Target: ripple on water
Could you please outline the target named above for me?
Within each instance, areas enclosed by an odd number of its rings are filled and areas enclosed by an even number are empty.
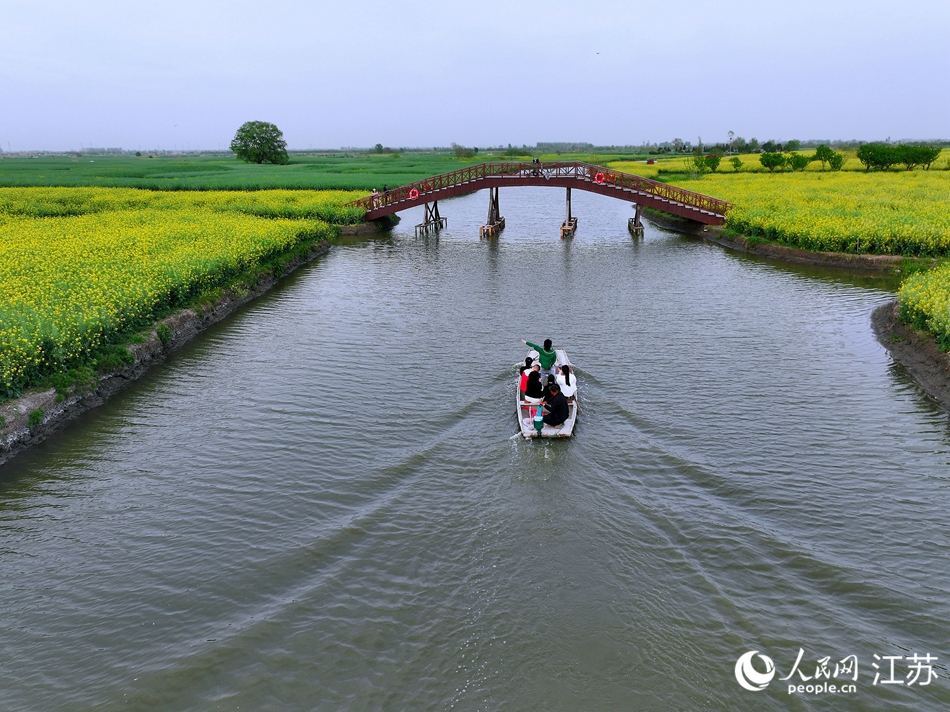
[[[4,708],[107,709],[445,709],[739,709],[749,704],[731,673],[736,657],[748,649],[768,651],[784,675],[801,646],[811,659],[857,653],[867,669],[873,655],[948,652],[947,419],[891,361],[869,331],[870,312],[892,295],[861,280],[769,264],[651,227],[639,242],[625,233],[628,206],[596,196],[573,196],[582,227],[574,241],[556,239],[562,204],[541,188],[504,196],[508,229],[494,242],[473,239],[484,210],[483,194],[445,202],[452,227],[437,238],[415,239],[409,230],[342,246],[192,343],[134,387],[6,468],[0,491],[0,577],[10,644],[2,654]],[[514,380],[522,339],[555,338],[578,366],[583,405],[576,438],[569,442],[515,441]],[[852,709],[938,709],[950,700],[940,685],[879,694],[864,678]],[[786,709],[779,692],[757,696],[763,709]]]

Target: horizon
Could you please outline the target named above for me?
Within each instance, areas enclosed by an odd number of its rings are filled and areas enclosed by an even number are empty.
[[[206,154],[235,155],[229,148],[174,147],[128,148],[121,146],[87,146],[78,148],[54,149],[43,149],[31,148],[16,150],[7,150],[0,146],[0,155],[14,155],[31,154],[54,155],[83,154],[108,155],[135,154],[136,152],[162,154]],[[517,145],[509,144],[474,147],[478,151],[500,151],[512,149],[546,152],[550,153],[563,151],[569,153],[600,152],[612,150],[646,150],[652,147],[663,147],[671,145],[674,139],[646,144],[613,144],[595,145],[582,141],[572,142],[568,141],[558,142],[547,141]],[[950,139],[936,138],[906,138],[892,139],[888,137],[884,139],[863,140],[859,139],[802,139],[772,138],[759,141],[760,145],[771,140],[781,145],[797,139],[804,148],[820,145],[859,145],[868,143],[940,145],[945,144],[950,145]],[[364,146],[316,147],[298,148],[287,145],[288,153],[327,152],[355,152],[376,153],[374,145]],[[382,153],[407,152],[445,152],[453,150],[451,146],[386,146]],[[549,149],[539,145],[557,143],[584,147],[573,149]],[[723,143],[704,143],[704,147],[716,147]],[[687,140],[686,145],[693,145]]]

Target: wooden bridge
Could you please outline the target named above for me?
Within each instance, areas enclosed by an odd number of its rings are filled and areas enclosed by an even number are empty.
[[[579,162],[495,162],[468,166],[451,172],[421,180],[349,203],[366,210],[365,220],[374,220],[410,208],[426,204],[426,220],[420,227],[431,225],[437,230],[446,222],[438,213],[437,200],[470,193],[486,188],[490,188],[489,225],[505,223],[498,213],[498,187],[531,186],[562,187],[567,189],[567,218],[564,226],[577,225],[570,212],[570,190],[574,188],[622,199],[638,205],[635,223],[639,227],[640,207],[647,207],[708,225],[723,224],[730,204],[726,201],[635,175],[613,170],[603,166]]]

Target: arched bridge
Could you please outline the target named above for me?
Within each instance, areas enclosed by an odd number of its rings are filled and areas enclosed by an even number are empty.
[[[709,225],[725,223],[726,212],[731,205],[726,201],[642,177],[583,162],[494,162],[474,165],[391,189],[377,196],[371,196],[349,203],[366,209],[366,220],[374,220],[410,208],[487,188],[523,186],[541,186],[574,188],[609,196]],[[493,200],[497,208],[497,191],[492,189]]]

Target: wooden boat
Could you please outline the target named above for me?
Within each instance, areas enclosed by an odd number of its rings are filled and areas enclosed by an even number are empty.
[[[519,388],[516,388],[516,394],[518,421],[521,435],[526,439],[539,437],[539,433],[534,426],[533,419],[537,411],[538,405],[525,403]],[[568,419],[558,427],[545,424],[540,433],[540,437],[556,438],[572,437],[578,409],[578,395],[576,391],[573,399],[569,400]],[[557,365],[567,365],[572,367],[572,382],[575,377],[573,366],[563,349],[555,349],[557,356]]]

